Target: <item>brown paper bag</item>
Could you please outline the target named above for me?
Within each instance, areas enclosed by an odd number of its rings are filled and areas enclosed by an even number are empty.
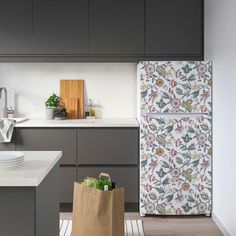
[[[73,208],[72,229],[72,236],[124,236],[124,188],[116,188],[111,191],[104,191],[93,188],[87,187],[79,183],[74,182],[74,187]]]

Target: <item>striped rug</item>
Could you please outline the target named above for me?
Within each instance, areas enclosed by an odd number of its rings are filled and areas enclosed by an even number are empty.
[[[143,227],[142,220],[125,220],[125,236],[144,236],[144,232]],[[71,236],[72,224],[72,220],[60,220],[60,236]]]

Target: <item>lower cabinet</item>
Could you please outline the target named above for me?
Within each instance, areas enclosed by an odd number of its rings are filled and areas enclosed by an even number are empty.
[[[60,164],[76,164],[76,129],[62,128],[18,128],[16,133],[17,143],[17,150],[22,151],[62,151],[63,153],[62,159],[60,160]]]
[[[78,181],[82,181],[86,176],[89,176],[97,178],[101,172],[106,172],[110,174],[111,178],[116,184],[118,186],[124,187],[125,193],[125,202],[128,203],[137,203],[138,201],[138,172],[138,168],[136,167],[78,167],[77,175],[77,179]]]
[[[59,174],[60,192],[60,202],[63,203],[72,203],[73,201],[73,185],[76,180],[76,167],[67,167],[61,166],[59,170]]]
[[[60,195],[61,211],[71,211],[73,199],[73,185],[75,181],[82,181],[85,177],[89,176],[97,178],[101,172],[108,172],[117,185],[125,188],[125,209],[128,211],[138,211],[139,176],[138,159],[139,154],[138,149],[138,144],[139,128],[49,128],[16,128],[11,144],[0,144],[0,150],[36,151],[63,151],[63,156],[60,162],[59,174],[60,184]]]
[[[0,151],[15,151],[16,149],[16,132],[14,131],[12,138],[10,143],[0,143]]]

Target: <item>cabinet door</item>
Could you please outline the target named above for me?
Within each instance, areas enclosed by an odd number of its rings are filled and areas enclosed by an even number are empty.
[[[60,175],[59,177],[60,187],[60,195],[59,200],[60,198],[60,203],[72,203],[73,201],[73,185],[76,180],[76,167],[60,167],[59,171]]]
[[[79,182],[83,181],[83,179],[87,176],[98,178],[98,177],[101,172],[105,172],[109,173],[112,179],[116,184],[117,186],[124,187],[125,193],[125,202],[128,203],[134,203],[138,202],[138,168],[136,167],[79,167],[77,173],[77,178]]]
[[[33,53],[36,54],[88,54],[88,0],[34,0],[34,22],[33,29],[34,27],[33,42]]]
[[[84,128],[85,129],[78,129],[77,134],[77,148],[78,152],[77,156],[78,164],[106,164],[138,164],[138,128],[87,128],[89,129]]]
[[[146,21],[145,30],[146,34],[145,43],[145,51],[146,55],[151,55],[153,54],[162,56],[163,55],[172,55],[176,56],[181,55],[202,55],[203,49],[203,0],[196,0],[192,1],[186,0],[146,0]]]
[[[0,143],[0,151],[15,151],[16,149],[16,134],[15,130],[14,130],[11,141],[10,143]]]
[[[29,54],[31,47],[32,25],[32,0],[1,0],[0,3],[0,54]]]
[[[76,164],[76,129],[67,129],[59,128],[61,129],[45,128],[17,128],[17,150],[28,151],[63,151],[62,158],[60,161],[60,164]]]
[[[123,55],[138,54],[144,54],[144,0],[90,0],[90,4],[89,11],[90,9],[89,20],[89,42],[90,54],[104,54],[102,55],[111,54],[115,55],[119,54]]]

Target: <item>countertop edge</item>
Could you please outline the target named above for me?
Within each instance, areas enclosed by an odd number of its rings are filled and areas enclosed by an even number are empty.
[[[54,152],[56,154],[55,158],[49,165],[41,174],[41,175],[36,178],[20,179],[22,178],[14,179],[1,179],[0,177],[0,187],[38,187],[47,176],[61,158],[62,156],[62,151],[51,151]],[[23,152],[25,153],[29,152],[27,151]],[[44,151],[43,151],[39,151],[43,153]],[[45,151],[45,152],[49,152],[47,151]],[[35,152],[37,151],[32,151]],[[21,183],[23,182],[24,184]]]

